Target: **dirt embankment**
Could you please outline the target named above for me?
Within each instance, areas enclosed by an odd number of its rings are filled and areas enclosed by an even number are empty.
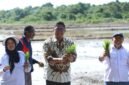
[[[73,39],[97,39],[110,38],[113,33],[116,32],[120,32],[124,33],[128,38],[129,36],[129,24],[113,24],[107,23],[109,24],[88,24],[84,25],[86,24],[69,25],[67,26],[67,30],[65,34],[65,36],[69,37]],[[0,30],[0,36],[4,36],[3,37],[12,35],[16,35],[18,37],[22,37],[20,36],[24,33],[23,32],[25,25],[1,25],[0,28],[1,32]],[[54,25],[50,26],[51,25],[33,25],[36,29],[36,35],[34,39],[35,40],[43,40],[53,35],[53,29]]]

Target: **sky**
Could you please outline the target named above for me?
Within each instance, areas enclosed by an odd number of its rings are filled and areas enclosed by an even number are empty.
[[[53,4],[55,8],[56,7],[62,5],[66,5],[75,4],[80,2],[93,4],[98,5],[111,2],[112,1],[117,1],[115,0],[0,0],[0,10],[7,10],[19,7],[20,8],[24,8],[28,6],[33,6],[31,7],[40,6],[44,4],[49,2]],[[129,0],[118,0],[121,2],[129,2]]]

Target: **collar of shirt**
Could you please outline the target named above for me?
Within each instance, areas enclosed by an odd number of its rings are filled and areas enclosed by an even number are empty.
[[[23,37],[29,44],[30,40],[24,35],[23,36]]]
[[[58,42],[58,41],[54,35],[53,37],[52,37],[54,42]],[[62,42],[64,42],[65,39],[63,38]]]
[[[120,50],[124,48],[122,45],[119,49],[117,48],[113,45],[112,44],[111,48],[116,50]]]
[[[63,38],[62,42],[59,43],[57,39],[56,40],[55,36],[53,36],[53,40],[56,44],[58,49],[59,47],[60,50],[65,47],[64,46],[65,39]]]

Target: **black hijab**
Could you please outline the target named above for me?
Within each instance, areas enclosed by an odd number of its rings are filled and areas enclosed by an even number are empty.
[[[14,38],[8,38],[5,42],[5,48],[6,52],[9,57],[9,64],[10,68],[10,72],[11,74],[15,66],[14,67],[14,63],[18,63],[20,59],[19,56],[18,51],[16,49],[16,44],[17,44]],[[7,44],[8,40],[12,40],[15,44],[15,49],[11,51],[7,48]]]

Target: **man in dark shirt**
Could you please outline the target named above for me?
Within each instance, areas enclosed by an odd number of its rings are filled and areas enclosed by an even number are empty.
[[[32,58],[32,51],[31,40],[31,38],[32,40],[35,35],[35,31],[33,26],[26,26],[24,29],[24,34],[22,38],[20,40],[19,44],[17,45],[17,49],[22,51],[26,54],[24,55],[28,55],[28,59],[26,57],[26,62],[28,60],[30,65],[31,65],[31,71],[29,72],[26,73],[25,71],[25,85],[32,85],[31,74],[31,72],[33,72],[34,68],[33,70],[33,64],[37,63],[37,65],[38,63],[40,67],[43,67],[44,64],[43,63],[36,60]]]

